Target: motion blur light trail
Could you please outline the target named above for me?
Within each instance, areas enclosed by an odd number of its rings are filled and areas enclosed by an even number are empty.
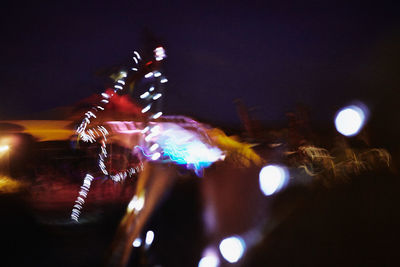
[[[127,83],[126,78],[128,78],[128,73],[125,71],[121,71],[118,76],[115,77],[116,80],[113,91],[108,90],[101,94],[102,98],[99,105],[92,107],[92,109],[86,112],[83,120],[77,129],[78,138],[85,142],[95,143],[99,138],[100,148],[100,152],[98,155],[98,166],[102,173],[110,178],[115,182],[119,182],[123,180],[128,176],[138,172],[139,168],[133,171],[133,168],[116,173],[111,173],[107,168],[105,161],[108,156],[107,147],[107,136],[109,136],[108,130],[102,125],[97,125],[91,128],[88,128],[91,123],[91,120],[96,120],[99,115],[105,110],[105,108],[112,98],[120,91],[122,91]],[[71,218],[76,221],[78,221],[84,200],[82,197],[86,197],[89,191],[90,187],[85,187],[84,193],[81,189],[75,202],[76,203],[72,211]],[[134,67],[132,67],[130,72],[137,73],[140,68],[139,64],[142,59],[138,52],[134,51],[133,59],[135,63]],[[166,56],[165,51],[162,47],[158,47],[153,51],[157,61],[162,61]],[[148,112],[152,106],[152,102],[151,102],[142,110],[142,114]],[[143,78],[148,78],[153,76],[153,71],[149,71]],[[165,82],[166,78],[162,76],[160,72],[156,71],[161,80]],[[143,66],[145,68],[153,63],[150,61]],[[157,113],[157,118],[161,116],[161,113]],[[89,173],[85,179],[89,176],[93,178]],[[154,89],[154,86],[149,87]],[[147,133],[141,132],[145,135]],[[150,101],[156,101],[152,99]]]
[[[203,174],[203,169],[209,166],[214,162],[225,158],[224,153],[214,145],[201,124],[193,120],[179,116],[168,117],[162,116],[162,112],[157,110],[157,102],[163,95],[157,88],[168,81],[159,70],[148,69],[154,62],[150,61],[143,65],[139,65],[142,59],[136,51],[134,58],[135,64],[131,69],[133,73],[140,72],[144,74],[138,78],[149,79],[158,82],[158,86],[152,84],[140,97],[145,103],[144,108],[140,109],[142,114],[148,117],[142,122],[125,122],[116,121],[95,123],[91,121],[97,121],[103,112],[117,95],[117,93],[123,90],[124,86],[133,82],[127,72],[121,71],[115,80],[114,90],[108,90],[101,94],[102,98],[99,105],[86,112],[84,118],[76,131],[80,140],[91,143],[99,142],[101,151],[98,155],[98,167],[102,174],[116,182],[121,182],[127,177],[137,173],[143,169],[143,160],[150,161],[167,162],[186,166],[186,168],[192,170],[199,176]],[[108,150],[107,145],[109,138],[119,139],[115,136],[121,134],[120,143],[132,150],[139,160],[141,168],[132,168],[115,173],[107,167]],[[71,217],[74,221],[78,221],[79,215],[90,187],[84,187],[79,193]],[[134,211],[138,213],[144,204],[144,196],[134,196],[128,208],[128,212]],[[166,56],[163,47],[157,47],[154,51],[155,61],[162,61]],[[181,122],[168,122],[168,120],[177,121]],[[88,174],[86,178],[94,176]]]

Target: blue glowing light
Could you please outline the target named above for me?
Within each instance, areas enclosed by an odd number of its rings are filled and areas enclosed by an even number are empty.
[[[176,163],[182,165],[186,165],[188,169],[195,170],[198,175],[201,176],[202,169],[209,167],[212,163],[221,159],[223,155],[222,151],[216,147],[214,147],[202,140],[201,136],[197,133],[193,131],[190,131],[176,125],[170,124],[164,124],[162,129],[157,137],[156,141],[162,152],[163,158],[167,158]]]

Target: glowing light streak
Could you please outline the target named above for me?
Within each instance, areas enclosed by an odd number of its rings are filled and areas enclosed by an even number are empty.
[[[141,131],[142,135],[143,134],[147,132],[150,128],[151,127],[147,126],[142,130]]]
[[[164,79],[161,79],[160,83],[164,83],[168,82],[168,79],[166,78],[162,78]]]
[[[134,51],[135,56],[140,60],[141,60],[141,58],[140,54],[136,51]]]
[[[153,76],[153,74],[154,73],[150,72],[148,73],[144,76],[145,78],[149,78]]]
[[[118,80],[117,82],[123,85],[125,85],[125,81],[121,80]]]
[[[143,99],[149,96],[150,94],[150,93],[146,91],[146,92],[141,95],[140,96],[141,99]]]
[[[145,242],[147,246],[150,246],[154,240],[154,232],[150,230],[146,233],[146,235]]]
[[[152,145],[149,149],[151,152],[155,151],[158,147],[159,149],[159,145],[156,143]]]
[[[161,73],[157,71],[158,72],[154,72],[154,77],[160,77],[161,75]]]
[[[162,95],[161,93],[157,93],[157,94],[153,96],[153,100],[155,100],[159,99]]]
[[[153,90],[155,89],[154,86],[152,86],[149,88],[149,92],[155,91]]]
[[[157,113],[152,116],[154,120],[155,119],[156,119],[160,117],[161,115],[162,117],[162,112],[159,112]]]
[[[144,108],[143,108],[141,112],[144,113],[145,113],[150,110],[151,106],[151,104],[149,104],[149,105]]]
[[[101,95],[105,98],[107,98],[107,99],[111,97],[106,93],[102,93]]]
[[[119,85],[114,85],[114,88],[121,90],[123,89],[123,87]]]

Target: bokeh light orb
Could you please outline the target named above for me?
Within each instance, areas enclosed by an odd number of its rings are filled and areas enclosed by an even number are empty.
[[[133,244],[132,242],[133,247],[140,247],[142,243],[142,242],[141,238],[136,238],[133,242]]]
[[[260,170],[259,177],[259,184],[260,188],[264,195],[269,196],[281,190],[286,184],[288,180],[289,176],[289,174],[287,168],[282,166],[276,165],[268,165],[264,167]]]
[[[213,250],[207,249],[200,260],[198,264],[198,267],[218,267],[220,263],[220,261],[217,253]]]
[[[353,136],[358,134],[364,125],[366,120],[366,109],[355,105],[351,105],[340,110],[337,114],[335,118],[335,126],[338,132],[345,136]]]
[[[222,240],[219,246],[219,249],[221,254],[225,260],[231,263],[234,263],[238,261],[243,255],[246,248],[246,245],[244,241],[241,237],[237,236],[232,236]]]

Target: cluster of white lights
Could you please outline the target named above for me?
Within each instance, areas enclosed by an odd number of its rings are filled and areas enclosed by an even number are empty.
[[[150,231],[147,231],[145,238],[145,248],[147,249],[153,243],[155,235],[153,231],[149,230]],[[133,241],[132,245],[133,247],[137,248],[141,246],[142,246],[142,239],[139,237],[138,237]]]
[[[166,56],[165,49],[162,47],[157,47],[154,51],[155,55],[155,59],[158,61],[159,61],[163,60]]]

